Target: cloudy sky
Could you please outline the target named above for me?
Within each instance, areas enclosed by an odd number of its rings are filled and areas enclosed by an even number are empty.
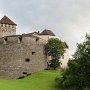
[[[1,19],[3,15],[6,15],[16,23],[17,23],[17,34],[25,33],[29,33],[33,31],[41,31],[45,29],[49,29],[53,31],[59,38],[67,42],[70,48],[70,55],[74,53],[76,48],[76,43],[82,42],[84,39],[86,32],[90,33],[90,0],[0,0],[0,17]]]

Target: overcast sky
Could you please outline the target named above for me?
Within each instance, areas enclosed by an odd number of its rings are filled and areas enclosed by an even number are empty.
[[[2,18],[2,16],[6,14],[7,16],[17,24],[17,34],[28,33],[32,32],[33,31],[41,31],[45,29],[49,29],[53,31],[59,38],[67,42],[69,46],[70,50],[70,55],[74,53],[76,49],[76,43],[82,42],[84,39],[86,32],[90,33],[90,0],[0,0],[0,18]]]

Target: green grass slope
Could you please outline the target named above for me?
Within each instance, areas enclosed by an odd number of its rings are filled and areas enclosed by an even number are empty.
[[[60,71],[54,71],[46,70],[48,71],[44,70],[46,71],[40,71],[42,72],[35,73],[30,76],[27,77],[23,79],[13,80],[0,80],[0,90],[61,90],[57,88],[55,86],[55,80],[54,82],[55,77],[59,76],[60,75]]]

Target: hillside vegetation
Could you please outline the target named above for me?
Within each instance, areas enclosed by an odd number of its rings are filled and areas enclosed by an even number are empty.
[[[54,71],[46,70],[48,71],[44,70],[46,71],[40,71],[42,72],[35,73],[27,77],[22,79],[12,80],[0,80],[0,90],[61,90],[56,87],[56,85],[55,80],[54,82],[55,78],[55,77],[60,76],[60,71]]]

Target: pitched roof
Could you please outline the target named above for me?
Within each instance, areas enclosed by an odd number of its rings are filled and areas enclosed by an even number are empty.
[[[1,24],[5,24],[16,25],[15,23],[6,16],[4,16],[0,21]]]
[[[40,35],[46,35],[55,36],[55,34],[50,30],[44,29],[46,30],[42,31]]]

